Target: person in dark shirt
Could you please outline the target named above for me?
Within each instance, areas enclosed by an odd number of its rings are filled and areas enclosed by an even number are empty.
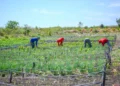
[[[35,46],[38,47],[38,40],[41,38],[39,37],[33,37],[35,38],[31,38],[30,41],[31,47],[34,48]]]
[[[84,47],[86,47],[87,43],[89,47],[93,47],[92,46],[91,42],[89,38],[85,38],[84,43]]]

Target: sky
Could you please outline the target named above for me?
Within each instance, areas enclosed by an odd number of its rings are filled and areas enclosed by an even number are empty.
[[[23,26],[26,24],[29,26],[33,27],[37,26],[38,27],[52,27],[56,26],[67,27],[71,27],[78,26],[78,23],[81,22],[83,23],[83,26],[97,26],[101,24],[108,25],[117,25],[116,20],[116,18],[120,18],[120,0],[0,0],[0,27],[5,27],[5,26],[9,20],[10,22],[10,20],[19,22],[19,26]]]

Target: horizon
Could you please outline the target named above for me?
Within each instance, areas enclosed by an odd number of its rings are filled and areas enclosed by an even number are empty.
[[[107,1],[101,0],[93,0],[92,2],[89,0],[84,1],[74,0],[61,0],[57,1],[53,0],[47,1],[49,0],[19,0],[21,1],[13,0],[0,0],[0,15],[1,13],[0,19],[1,19],[0,23],[0,27],[5,27],[8,21],[15,21],[19,22],[19,26],[23,27],[26,23],[28,26],[35,27],[54,27],[58,26],[63,27],[78,27],[79,22],[83,22],[83,26],[87,26],[89,27],[94,26],[98,26],[102,24],[106,26],[115,26],[117,25],[116,20],[118,18],[120,18],[120,11],[119,13],[120,5],[120,1],[118,0],[105,0]]]

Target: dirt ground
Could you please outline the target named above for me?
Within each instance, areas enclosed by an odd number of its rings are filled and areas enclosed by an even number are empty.
[[[113,48],[113,51],[111,52],[112,64],[110,68],[107,68],[106,77],[106,85],[104,86],[120,86],[120,60],[116,60],[116,58],[120,58],[120,35],[117,35],[117,38],[115,44]]]

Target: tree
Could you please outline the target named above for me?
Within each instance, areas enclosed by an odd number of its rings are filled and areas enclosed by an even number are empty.
[[[19,24],[17,21],[8,21],[6,27],[6,28],[13,29],[17,28]]]
[[[83,27],[86,29],[88,29],[88,26]]]
[[[30,31],[29,27],[26,23],[24,26],[24,31],[25,29],[24,34],[25,35],[29,35]]]
[[[81,28],[83,24],[82,22],[79,22],[78,26]]]
[[[116,21],[119,27],[120,27],[120,18],[118,19],[116,19]]]
[[[100,28],[104,28],[104,25],[102,24],[101,23]]]
[[[36,29],[38,29],[37,25],[35,28]]]

